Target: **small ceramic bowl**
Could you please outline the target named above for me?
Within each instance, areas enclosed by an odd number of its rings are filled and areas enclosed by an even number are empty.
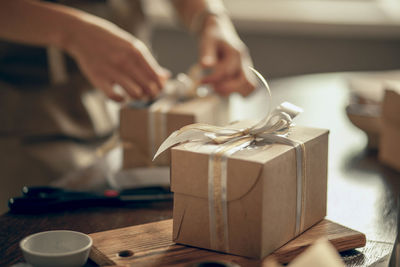
[[[49,231],[33,234],[23,239],[20,244],[24,257],[27,262],[35,267],[52,267],[56,266],[61,267],[74,267],[83,266],[87,261],[92,243],[92,239],[88,235],[78,232],[66,230],[56,230],[54,231]]]

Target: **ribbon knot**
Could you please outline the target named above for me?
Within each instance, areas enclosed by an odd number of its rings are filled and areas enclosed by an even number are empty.
[[[222,127],[199,123],[189,125],[185,126],[171,134],[161,145],[154,157],[155,158],[164,151],[177,144],[190,141],[211,142],[218,144],[223,144],[229,142],[233,142],[243,138],[251,138],[252,141],[259,139],[274,142],[276,138],[273,136],[280,137],[285,137],[289,132],[294,117],[302,111],[300,108],[288,102],[283,102],[262,120],[254,125],[244,129],[237,129],[230,127]]]

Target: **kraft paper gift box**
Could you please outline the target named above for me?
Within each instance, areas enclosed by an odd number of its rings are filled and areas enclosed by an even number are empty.
[[[382,105],[381,124],[381,136],[379,146],[379,158],[381,162],[390,166],[400,172],[400,92],[398,88],[397,90],[386,90],[384,98]]]
[[[171,134],[161,145],[156,153],[154,159],[173,145],[181,144],[171,149],[171,189],[174,193],[173,224],[173,240],[178,243],[238,255],[255,258],[263,258],[323,219],[326,213],[328,140],[328,130],[293,126],[292,120],[302,110],[290,103],[284,102],[270,112],[259,122],[244,121],[222,127],[204,124],[196,124],[188,125]],[[267,91],[271,95],[267,82],[256,70],[252,69]]]
[[[212,144],[201,145],[194,143],[182,144],[172,149],[171,176],[171,189],[174,193],[173,224],[173,240],[178,243],[203,248],[254,258],[263,258],[324,218],[326,214],[328,134],[328,130],[300,127],[295,126],[291,130],[289,138],[303,143],[305,148],[303,172],[305,172],[302,178],[297,177],[296,153],[294,146],[281,144],[265,144],[241,150],[228,157],[225,168],[227,184],[226,189],[226,221],[223,227],[217,223],[219,215],[211,215],[209,187],[210,179],[210,165],[212,160],[210,156],[217,146]],[[301,178],[301,200],[297,199],[298,182]],[[300,217],[296,218],[296,208],[299,203],[301,208]],[[225,213],[218,205],[215,209],[215,214]],[[214,187],[220,186],[214,179]],[[211,223],[211,216],[216,216]]]
[[[204,97],[197,97],[186,101],[180,102],[177,98],[169,96],[162,98],[150,106],[137,106],[129,104],[121,108],[120,113],[120,135],[123,145],[123,169],[128,169],[137,167],[160,166],[168,166],[170,162],[170,158],[169,153],[165,153],[152,163],[152,159],[157,149],[164,139],[174,131],[188,124],[199,122],[221,125],[227,123],[229,119],[229,104],[227,99],[223,99],[215,95],[209,95]]]

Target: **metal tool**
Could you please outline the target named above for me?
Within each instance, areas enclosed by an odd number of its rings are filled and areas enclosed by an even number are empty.
[[[119,206],[128,203],[145,203],[161,201],[167,201],[172,199],[173,193],[168,189],[161,187],[150,187],[124,190],[120,191],[114,190],[106,190],[100,193],[80,191],[75,191],[54,187],[45,186],[41,187],[28,187],[24,186],[22,190],[22,196],[10,198],[8,204],[10,211],[18,213],[34,213],[58,210],[63,209],[69,209],[81,207],[96,206]]]

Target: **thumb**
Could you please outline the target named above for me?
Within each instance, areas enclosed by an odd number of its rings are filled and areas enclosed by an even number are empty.
[[[200,63],[203,68],[209,68],[214,67],[217,62],[217,54],[215,42],[208,38],[204,38],[201,43],[200,48]]]

